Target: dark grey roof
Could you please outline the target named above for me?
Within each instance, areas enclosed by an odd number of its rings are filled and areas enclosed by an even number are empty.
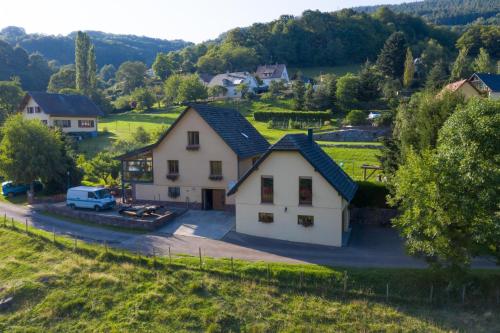
[[[209,87],[218,86],[222,86],[226,87],[233,86],[237,86],[251,76],[248,72],[233,72],[235,73],[230,73],[218,74],[213,77],[212,78],[209,82],[208,85]]]
[[[273,65],[262,65],[257,68],[256,72],[256,76],[257,76],[261,79],[272,79],[281,78],[282,74],[286,67],[284,64],[277,64]]]
[[[477,76],[491,91],[496,92],[500,92],[500,74],[480,73],[474,73],[473,76]]]
[[[188,104],[188,106],[155,144],[138,149],[117,157],[119,159],[127,158],[136,154],[142,153],[146,150],[152,149],[160,143],[176,125],[190,109],[196,111],[204,120],[226,143],[235,153],[239,158],[246,158],[260,155],[266,152],[269,146],[267,140],[253,127],[250,122],[237,111],[233,109],[216,107],[206,104]]]
[[[207,73],[199,73],[198,75],[200,79],[203,83],[207,84],[211,81],[214,76],[214,75]]]
[[[339,194],[349,202],[352,200],[357,190],[358,186],[333,160],[330,156],[328,156],[318,144],[310,140],[306,134],[288,134],[281,139],[275,144],[271,146],[268,150],[236,184],[228,193],[228,195],[234,194],[238,188],[253,171],[257,169],[262,162],[274,151],[298,151],[314,168],[318,172],[339,192]]]
[[[30,91],[25,98],[21,107],[24,108],[29,99],[28,96],[32,97],[45,113],[50,115],[57,116],[82,117],[95,117],[104,115],[102,111],[86,96],[80,95],[71,95],[51,93],[41,92],[34,92]]]

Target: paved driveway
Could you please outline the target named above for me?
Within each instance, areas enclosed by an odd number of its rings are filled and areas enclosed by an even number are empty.
[[[161,234],[183,236],[189,236],[200,237],[218,240],[223,238],[227,233],[235,227],[235,219],[234,215],[223,211],[212,211],[190,210],[185,213],[157,231],[155,234]]]
[[[22,221],[27,220],[29,224],[37,228],[81,239],[90,242],[105,242],[111,246],[151,254],[168,255],[169,247],[173,253],[197,255],[200,249],[205,256],[276,262],[312,263],[335,266],[380,267],[425,267],[425,263],[406,255],[403,249],[403,243],[394,229],[365,225],[354,225],[350,243],[347,247],[339,248],[281,241],[243,235],[230,230],[234,224],[234,219],[222,212],[209,212],[191,211],[181,217],[167,229],[151,233],[140,234],[110,230],[96,226],[77,224],[58,218],[43,215],[31,208],[0,202],[0,217],[5,212],[7,216]],[[478,259],[473,261],[473,268],[496,268],[495,264],[484,259]]]

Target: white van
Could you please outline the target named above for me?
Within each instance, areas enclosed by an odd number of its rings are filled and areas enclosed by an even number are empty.
[[[79,208],[86,208],[93,209],[97,211],[113,208],[116,204],[115,198],[106,189],[97,187],[79,186],[68,189],[67,194],[67,206],[68,206],[74,209]]]

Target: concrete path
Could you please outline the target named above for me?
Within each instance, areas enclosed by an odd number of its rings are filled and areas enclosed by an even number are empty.
[[[10,219],[10,216],[19,221],[28,220],[29,224],[37,228],[66,235],[90,242],[107,242],[110,246],[148,253],[153,253],[167,255],[170,246],[172,253],[196,255],[201,247],[203,256],[233,258],[258,261],[278,262],[311,263],[334,266],[369,267],[426,267],[423,262],[405,255],[402,242],[394,230],[375,226],[355,226],[349,246],[342,248],[301,244],[255,237],[239,234],[233,231],[227,232],[227,228],[232,222],[217,222],[218,227],[213,229],[197,219],[203,217],[203,212],[192,211],[180,219],[169,228],[155,232],[143,234],[116,231],[103,228],[73,223],[59,218],[51,217],[41,214],[31,207],[13,205],[8,203],[0,202],[0,217],[3,218],[4,211]],[[496,267],[493,263],[483,260],[478,260],[474,267],[491,268]],[[223,237],[220,240],[205,238],[203,236]],[[186,225],[192,225],[191,231],[187,230]],[[211,219],[217,220],[217,213]],[[225,229],[227,234],[221,236]],[[218,218],[226,218],[221,214]]]

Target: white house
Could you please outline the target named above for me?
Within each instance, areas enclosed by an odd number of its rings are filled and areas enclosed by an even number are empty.
[[[256,75],[263,83],[264,86],[268,87],[272,81],[282,81],[286,84],[290,82],[290,81],[286,66],[285,64],[277,64],[273,65],[262,65],[257,68]]]
[[[311,130],[308,135],[300,134],[289,134],[270,147],[267,151],[239,181],[231,189],[227,195],[235,197],[236,213],[236,231],[244,234],[290,241],[335,246],[345,245],[350,232],[349,217],[349,205],[357,189],[357,184],[314,142]]]
[[[19,110],[26,119],[37,119],[47,126],[56,127],[60,127],[63,132],[75,135],[90,136],[96,136],[98,127],[98,116],[102,116],[103,112],[87,97],[82,95],[70,95],[40,92],[27,92],[21,103]]]
[[[225,93],[217,97],[232,98],[241,98],[241,92],[237,90],[239,85],[245,84],[250,92],[253,92],[258,86],[256,79],[248,72],[236,72],[232,73],[219,74],[211,78],[207,86],[210,87],[220,86],[225,88]]]

